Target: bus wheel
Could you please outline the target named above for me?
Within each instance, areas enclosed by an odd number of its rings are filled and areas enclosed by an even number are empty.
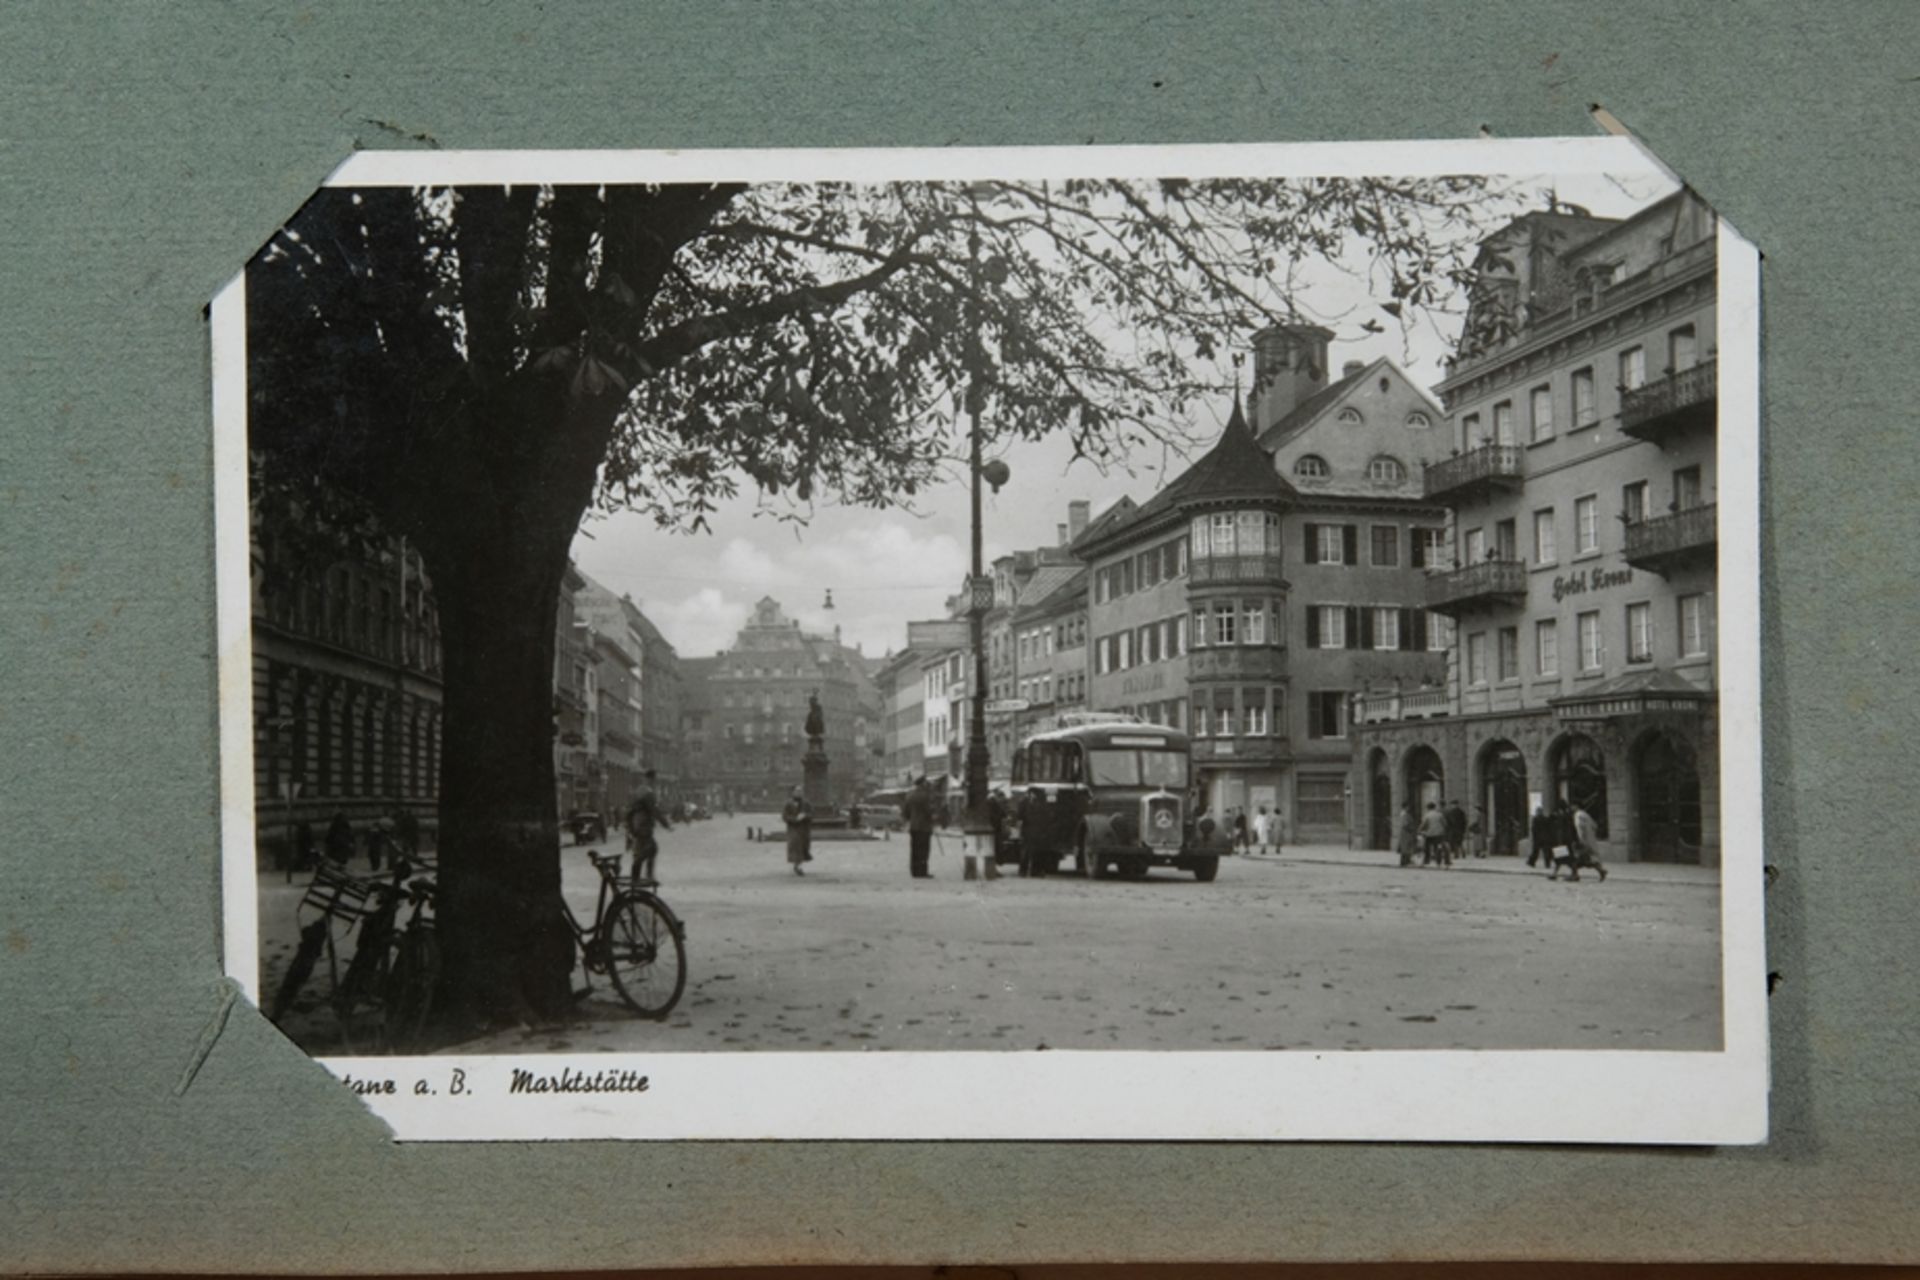
[[[1217,856],[1197,859],[1191,864],[1197,881],[1205,883],[1213,881],[1217,875],[1219,860]]]
[[[1078,873],[1083,879],[1094,879],[1100,877],[1100,869],[1097,855],[1088,851],[1085,831],[1080,834],[1076,847],[1076,865]]]

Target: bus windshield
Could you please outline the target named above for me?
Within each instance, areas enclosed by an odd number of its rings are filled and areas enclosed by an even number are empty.
[[[1188,762],[1185,752],[1170,750],[1143,750],[1102,748],[1088,751],[1089,780],[1093,786],[1149,787],[1183,791],[1187,784]]]

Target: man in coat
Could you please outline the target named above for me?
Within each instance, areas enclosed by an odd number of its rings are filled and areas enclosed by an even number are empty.
[[[633,870],[636,879],[651,881],[655,878],[655,862],[658,852],[656,826],[672,830],[672,825],[661,812],[655,790],[656,771],[650,768],[644,771],[642,786],[629,805],[625,818],[629,848],[633,854]]]
[[[1467,854],[1466,839],[1468,833],[1469,821],[1463,806],[1456,800],[1449,801],[1444,816],[1446,828],[1446,837],[1451,847],[1450,852],[1454,855],[1463,857]]]
[[[1451,852],[1448,840],[1448,825],[1446,816],[1440,809],[1437,802],[1429,801],[1426,812],[1421,820],[1419,829],[1423,844],[1422,866],[1437,864],[1451,867]]]
[[[1571,819],[1572,831],[1570,843],[1570,856],[1564,860],[1570,867],[1570,881],[1578,882],[1583,866],[1597,871],[1602,882],[1607,878],[1607,870],[1600,860],[1597,845],[1598,838],[1596,821],[1586,808],[1576,805],[1572,807]],[[1556,878],[1560,864],[1557,860],[1551,878]]]
[[[928,865],[934,823],[933,802],[930,788],[924,775],[917,778],[902,805],[902,812],[909,834],[910,878],[932,878]]]
[[[1530,822],[1531,845],[1527,865],[1534,868],[1537,861],[1551,869],[1554,865],[1553,849],[1556,843],[1556,824],[1547,812],[1544,803],[1536,806]]]
[[[811,808],[801,787],[794,787],[781,815],[786,826],[786,846],[787,858],[796,876],[803,876],[802,863],[811,859],[810,846]]]

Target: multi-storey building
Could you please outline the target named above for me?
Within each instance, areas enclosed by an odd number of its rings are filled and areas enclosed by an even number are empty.
[[[599,771],[587,736],[592,658],[587,639],[587,624],[575,616],[574,597],[587,586],[585,576],[569,561],[556,611],[554,661],[554,767],[558,815],[563,819],[575,811],[593,809],[593,788]]]
[[[1623,221],[1553,211],[1525,215],[1488,239],[1461,347],[1442,383],[1456,454],[1425,469],[1426,495],[1448,507],[1455,564],[1430,580],[1433,607],[1459,620],[1442,705],[1411,707],[1404,692],[1381,691],[1361,699],[1363,749],[1353,777],[1373,816],[1372,843],[1384,847],[1393,815],[1446,793],[1479,810],[1496,852],[1521,848],[1533,807],[1565,801],[1591,812],[1613,857],[1716,862],[1719,842],[1715,658],[1716,512],[1715,219],[1703,202],[1684,190]]]
[[[708,773],[730,807],[778,807],[790,790],[803,782],[802,758],[810,696],[818,696],[823,712],[830,793],[836,806],[855,799],[863,785],[869,744],[879,719],[878,701],[862,655],[832,637],[808,634],[770,597],[762,599],[730,649],[716,657],[709,682]]]
[[[1013,741],[1016,746],[1030,735],[1058,727],[1061,713],[1085,708],[1087,696],[1087,570],[1078,564],[1047,565],[1026,585],[1012,619],[1016,672],[1012,697],[1028,705],[1014,714]]]
[[[1186,731],[1192,737],[1195,777],[1210,810],[1277,811],[1290,841],[1346,843],[1352,819],[1347,789],[1350,695],[1369,681],[1438,686],[1444,674],[1444,620],[1430,620],[1425,609],[1423,564],[1442,534],[1445,513],[1420,495],[1418,464],[1444,450],[1439,408],[1388,361],[1349,364],[1337,380],[1327,374],[1328,331],[1299,326],[1269,329],[1256,337],[1254,423],[1237,404],[1215,447],[1143,505],[1118,521],[1101,520],[1074,546],[1089,562],[1090,706],[1123,711]]]
[[[908,784],[926,769],[924,700],[925,694],[922,667],[923,655],[907,648],[886,657],[875,677],[876,696],[882,709],[885,750],[881,766],[879,784],[881,788],[897,788]]]
[[[344,815],[357,831],[405,811],[429,831],[437,825],[441,719],[441,653],[436,605],[420,559],[398,538],[365,546],[352,539],[325,552],[311,535],[256,520],[252,554],[253,723],[257,844],[263,857],[286,858],[302,828],[317,841],[335,815]]]
[[[713,776],[714,745],[711,735],[714,728],[711,675],[718,660],[714,658],[689,658],[679,660],[680,692],[680,749],[683,761],[681,787],[686,798],[699,800],[711,807],[717,806],[722,798]]]

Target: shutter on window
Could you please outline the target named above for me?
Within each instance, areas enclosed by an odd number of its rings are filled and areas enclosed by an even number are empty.
[[[1307,648],[1318,648],[1320,644],[1320,606],[1311,606],[1306,609],[1307,627]]]
[[[1350,649],[1359,647],[1360,631],[1360,617],[1361,611],[1355,607],[1349,606],[1345,608],[1345,626],[1344,647]]]
[[[1342,525],[1343,562],[1348,565],[1359,565],[1358,548],[1358,530],[1356,525]]]
[[[1314,523],[1305,523],[1303,527],[1305,540],[1304,545],[1304,562],[1310,564],[1319,563],[1318,525]]]
[[[1360,625],[1360,648],[1371,649],[1375,642],[1375,624],[1374,611],[1370,608],[1363,608],[1358,610]]]
[[[1410,547],[1410,568],[1425,568],[1427,540],[1424,529],[1413,528],[1409,530],[1411,540]]]
[[[1414,649],[1425,651],[1430,643],[1430,618],[1426,609],[1412,610],[1413,618]]]
[[[1424,636],[1416,643],[1415,630],[1419,623],[1420,612],[1409,608],[1399,609],[1399,648],[1403,651],[1409,651],[1424,647]]]

